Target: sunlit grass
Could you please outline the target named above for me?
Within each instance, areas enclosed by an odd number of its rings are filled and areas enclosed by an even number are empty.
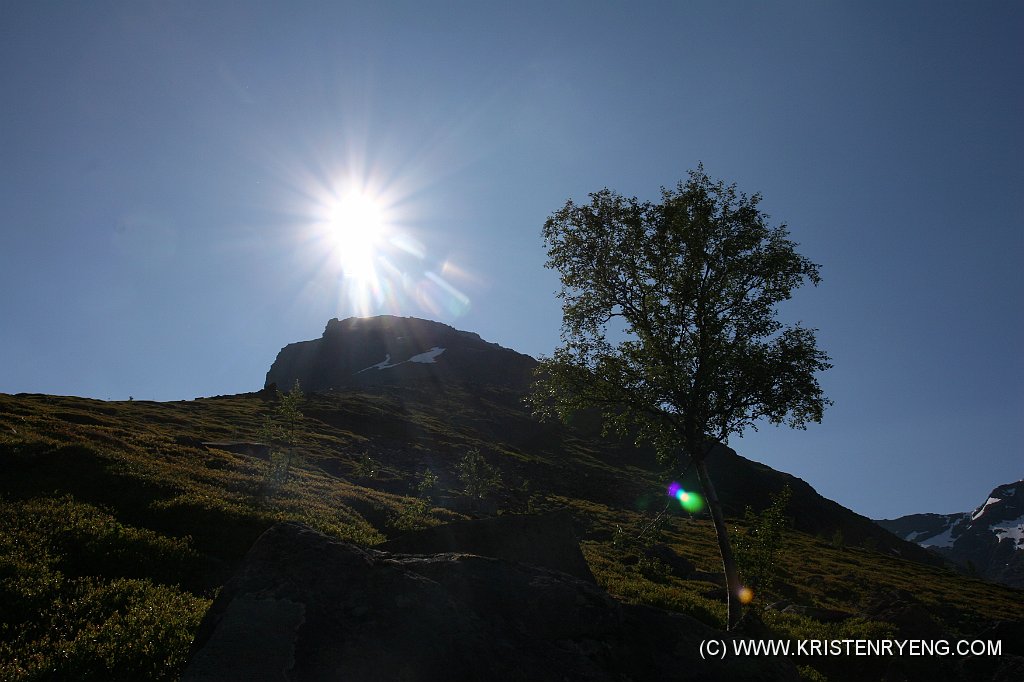
[[[458,494],[457,462],[475,447],[500,470],[503,483],[495,498],[502,513],[568,509],[573,515],[586,558],[599,584],[622,601],[661,607],[721,628],[726,617],[722,589],[713,579],[683,580],[641,556],[642,547],[661,542],[710,577],[721,571],[717,543],[711,523],[674,509],[664,524],[639,537],[666,501],[659,476],[615,448],[525,420],[514,397],[495,392],[478,401],[454,389],[442,396],[428,389],[410,389],[399,396],[381,391],[309,396],[301,407],[305,416],[298,438],[303,461],[277,489],[266,489],[266,459],[202,447],[202,441],[254,440],[273,402],[267,393],[174,403],[108,402],[47,396],[0,396],[0,662],[0,679],[29,680],[55,669],[67,679],[176,679],[205,608],[257,537],[278,520],[298,520],[340,539],[371,546],[405,531],[459,518],[459,514],[417,498],[416,486],[427,467],[437,475],[439,495]],[[778,559],[778,580],[770,592],[755,595],[752,607],[762,612],[765,624],[779,638],[882,637],[892,627],[856,617],[836,626],[763,609],[777,600],[858,614],[880,590],[905,590],[936,614],[953,635],[972,635],[988,621],[1019,618],[1020,592],[863,549],[837,546],[829,540],[791,531],[786,533]],[[375,464],[373,477],[359,474],[360,462],[369,457]],[[834,672],[813,662],[804,677]],[[742,519],[729,522],[743,531]]]

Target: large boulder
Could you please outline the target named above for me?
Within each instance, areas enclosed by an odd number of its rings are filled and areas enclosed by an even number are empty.
[[[361,548],[332,539],[297,523],[281,523],[268,530],[254,545],[236,576],[225,585],[203,620],[183,682],[234,680],[311,682],[324,680],[451,681],[469,680],[551,682],[567,680],[797,680],[796,672],[788,661],[768,658],[701,659],[700,644],[705,639],[729,640],[729,636],[688,617],[651,608],[620,604],[595,585],[562,572],[500,559],[454,553],[412,556]]]
[[[403,554],[432,554],[456,552],[509,560],[560,571],[590,582],[596,582],[580,550],[573,528],[571,515],[564,510],[542,515],[506,515],[483,519],[462,521],[413,532],[380,545],[376,549]]]

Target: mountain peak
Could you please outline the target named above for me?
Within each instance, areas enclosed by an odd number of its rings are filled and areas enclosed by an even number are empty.
[[[986,501],[970,512],[950,514],[914,514],[894,519],[877,521],[880,525],[902,538],[927,548],[963,566],[970,566],[984,577],[1018,587],[1024,586],[1024,479],[998,486],[990,492]]]
[[[462,383],[498,385],[522,391],[528,386],[535,359],[484,340],[476,333],[459,330],[439,322],[417,318],[383,315],[329,320],[320,339],[292,343],[281,350],[267,375],[265,386],[289,387],[297,380],[307,391],[324,391],[353,385],[457,382]]]

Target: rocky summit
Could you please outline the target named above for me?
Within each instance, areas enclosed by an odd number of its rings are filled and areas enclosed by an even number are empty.
[[[445,383],[495,384],[526,389],[536,362],[533,358],[485,341],[475,333],[457,330],[441,323],[410,317],[379,316],[366,318],[330,319],[321,338],[289,344],[282,349],[267,374],[265,387],[276,386],[286,391],[297,379],[305,391],[325,391],[347,387],[386,384]]]

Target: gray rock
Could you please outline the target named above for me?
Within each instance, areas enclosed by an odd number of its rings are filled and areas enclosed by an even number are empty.
[[[644,555],[649,558],[658,560],[668,566],[674,576],[685,579],[695,572],[695,567],[692,562],[676,553],[672,548],[665,544],[659,543],[643,550]]]
[[[286,391],[297,379],[304,390],[316,392],[352,386],[465,383],[476,385],[490,384],[515,387],[521,391],[528,387],[537,362],[533,358],[485,341],[474,333],[458,330],[437,322],[415,318],[384,315],[364,318],[330,319],[321,338],[287,345],[279,353],[266,376],[265,387],[278,386]]]
[[[295,682],[328,680],[446,682],[465,680],[559,682],[566,680],[797,680],[796,670],[788,660],[756,657],[701,660],[700,644],[705,639],[730,640],[729,636],[686,616],[617,602],[595,585],[560,572],[505,560],[456,553],[414,556],[365,549],[331,539],[297,523],[281,523],[268,530],[254,545],[236,576],[225,585],[201,624],[183,681],[228,680],[288,680]]]
[[[426,529],[405,535],[378,546],[375,549],[402,554],[433,554],[455,552],[504,559],[560,571],[593,583],[595,579],[580,550],[573,528],[571,515],[563,510],[541,515],[507,515],[491,518],[458,522]]]
[[[724,574],[720,572],[715,572],[693,571],[687,577],[688,580],[709,582],[724,588],[726,584],[726,579]]]

